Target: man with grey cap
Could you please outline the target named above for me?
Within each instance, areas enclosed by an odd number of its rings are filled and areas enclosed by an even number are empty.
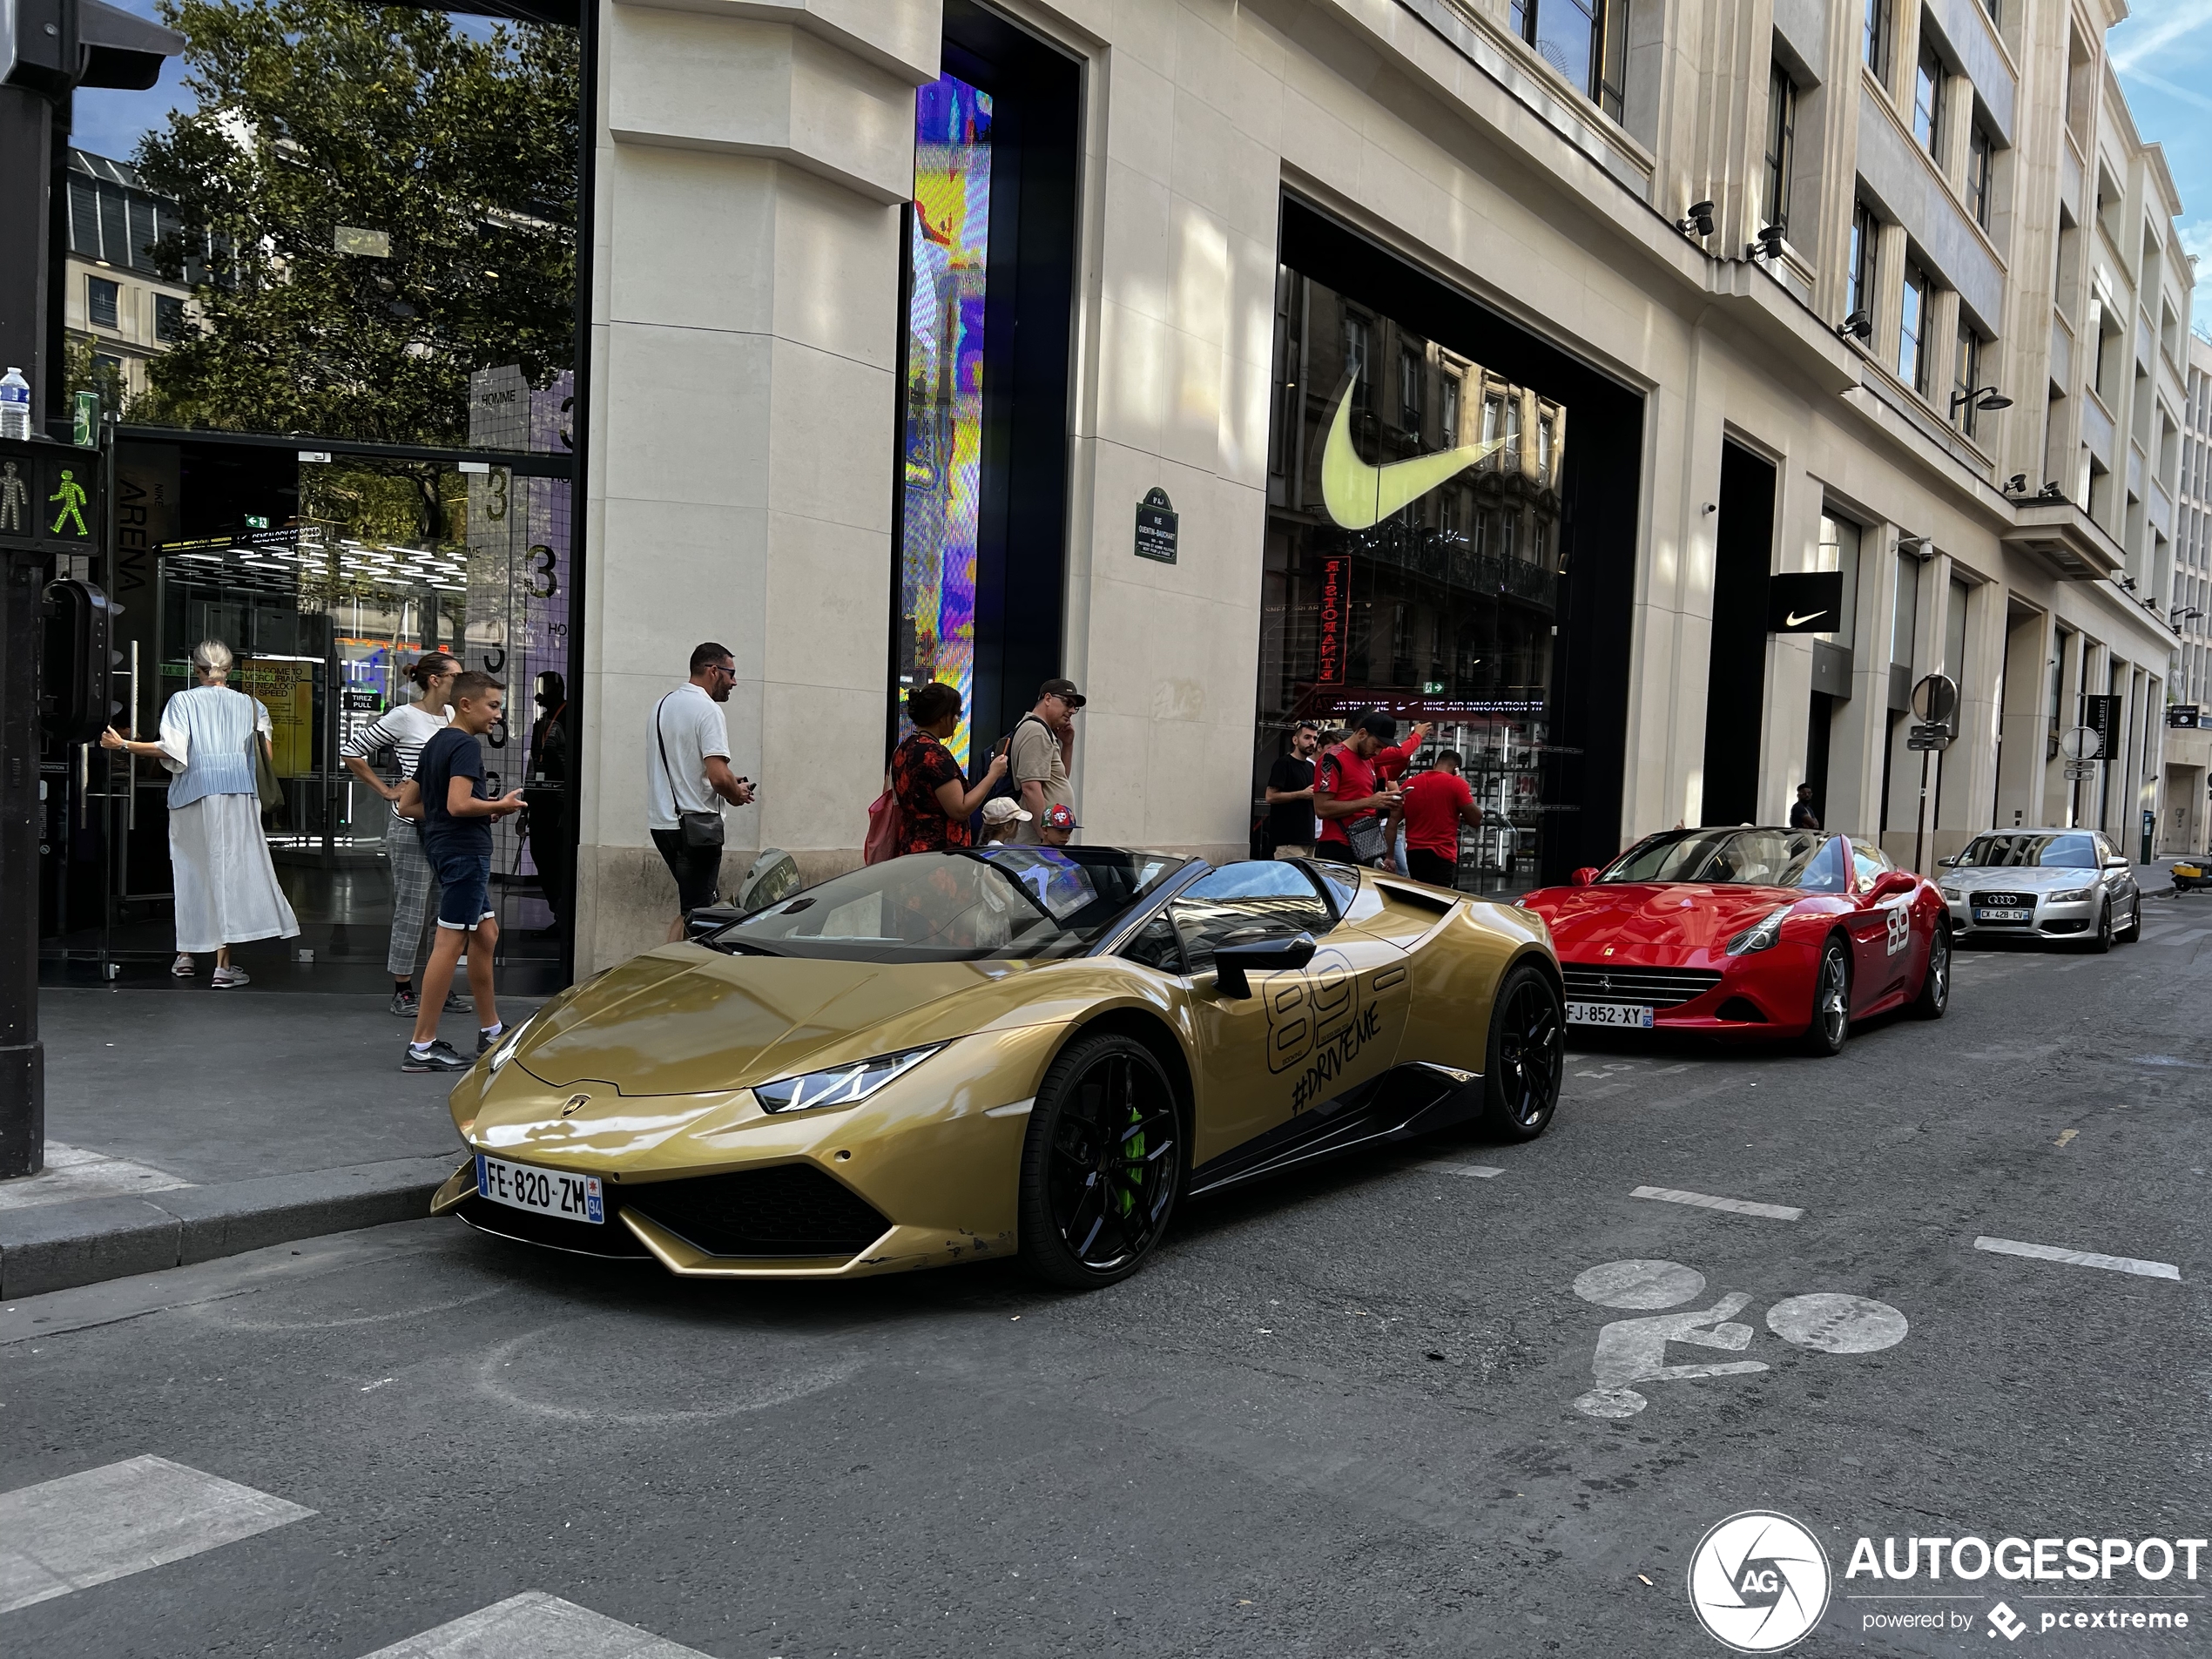
[[[1008,739],[1008,774],[1017,788],[1019,803],[1030,818],[1018,826],[1015,838],[1022,843],[1037,843],[1041,822],[1054,806],[1068,806],[1072,815],[1073,796],[1069,780],[1075,738],[1073,718],[1087,700],[1071,680],[1053,678],[1042,684],[1035,706],[1023,716]]]

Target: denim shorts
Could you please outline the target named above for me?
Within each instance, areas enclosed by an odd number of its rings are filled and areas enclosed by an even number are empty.
[[[437,843],[425,838],[424,853],[441,886],[437,920],[440,927],[461,931],[471,930],[495,914],[488,903],[490,853],[471,847]]]

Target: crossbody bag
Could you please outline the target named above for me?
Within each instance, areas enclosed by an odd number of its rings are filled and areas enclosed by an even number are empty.
[[[678,808],[678,831],[682,846],[688,851],[720,850],[725,843],[725,822],[719,811],[692,811]],[[656,737],[664,775],[669,784],[672,806],[677,800],[673,775],[666,753],[662,718],[666,697],[656,706]]]

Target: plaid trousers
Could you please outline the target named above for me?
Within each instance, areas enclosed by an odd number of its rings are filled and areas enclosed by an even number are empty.
[[[440,886],[428,863],[414,822],[392,815],[385,840],[393,881],[393,909],[387,968],[395,979],[412,978],[428,918],[435,914]]]

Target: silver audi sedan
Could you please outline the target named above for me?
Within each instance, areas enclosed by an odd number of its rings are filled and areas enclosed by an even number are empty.
[[[2101,954],[2115,941],[2132,941],[2141,934],[2141,894],[2129,861],[2101,832],[2083,829],[2020,828],[1985,833],[1953,858],[1943,860],[1938,887],[1948,907],[1956,939],[2031,938],[2077,942]]]

